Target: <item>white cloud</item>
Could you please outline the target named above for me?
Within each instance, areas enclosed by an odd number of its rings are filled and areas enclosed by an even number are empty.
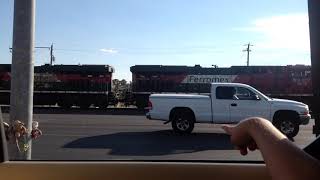
[[[100,49],[100,51],[106,53],[110,54],[114,54],[118,53],[118,51],[112,48],[102,48],[104,49]]]
[[[293,14],[274,16],[263,18],[259,18],[253,21],[251,26],[243,28],[237,28],[236,30],[244,31],[252,33],[256,33],[256,35],[260,36],[258,41],[255,42],[251,41],[251,42],[255,43],[256,48],[267,49],[273,50],[274,49],[284,49],[297,51],[302,52],[310,52],[309,35],[308,15],[303,13],[298,14]]]

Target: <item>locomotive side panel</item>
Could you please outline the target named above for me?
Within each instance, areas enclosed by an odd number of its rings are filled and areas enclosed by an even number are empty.
[[[104,108],[108,106],[111,93],[111,83],[113,68],[109,66],[99,65],[55,65],[53,66],[47,65],[35,66],[34,83],[34,105],[53,105],[57,104],[60,106],[67,108],[76,105],[85,108],[93,104]],[[10,65],[0,65],[2,71],[0,73],[0,104],[9,104],[10,94],[10,68],[3,68],[6,67],[10,67]]]
[[[155,93],[197,93],[206,94],[210,92],[210,83],[217,82],[235,82],[248,84],[268,95],[274,97],[298,100],[308,103],[309,99],[312,94],[311,73],[311,67],[302,65],[290,66],[233,66],[229,68],[203,68],[199,66],[192,67],[184,66],[139,65],[131,67],[133,83],[133,95],[136,100],[138,106],[141,108],[146,107],[149,95]]]

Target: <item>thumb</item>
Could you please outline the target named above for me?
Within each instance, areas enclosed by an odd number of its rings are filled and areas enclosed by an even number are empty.
[[[232,135],[233,129],[233,127],[229,125],[224,125],[221,127],[227,134]]]

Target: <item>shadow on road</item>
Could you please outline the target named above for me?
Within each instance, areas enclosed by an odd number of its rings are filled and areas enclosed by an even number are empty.
[[[96,136],[81,138],[66,144],[63,148],[105,149],[111,149],[110,155],[139,156],[151,156],[164,155],[185,153],[189,153],[208,150],[230,150],[234,148],[230,143],[229,136],[225,134],[209,133],[195,133],[187,135],[179,135],[170,130],[161,130],[163,131],[143,132],[123,132],[112,134]]]

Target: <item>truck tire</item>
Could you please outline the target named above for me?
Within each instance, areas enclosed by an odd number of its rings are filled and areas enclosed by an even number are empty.
[[[279,119],[276,119],[273,124],[274,124],[277,129],[278,129],[285,135],[289,138],[293,138],[294,137],[298,134],[299,130],[299,125],[297,121],[293,117],[293,119],[288,116],[280,116]]]
[[[193,116],[186,112],[180,111],[176,112],[175,112],[172,118],[172,127],[174,131],[175,132],[181,134],[189,134],[193,131],[194,127],[194,120]]]

